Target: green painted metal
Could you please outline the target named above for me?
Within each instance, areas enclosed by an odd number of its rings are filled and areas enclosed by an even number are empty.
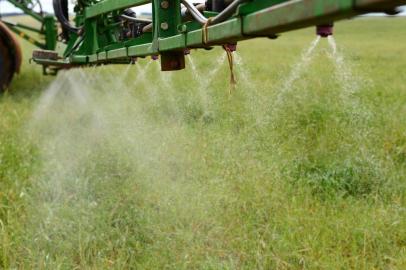
[[[55,19],[53,16],[45,16],[43,22],[44,27],[43,28],[41,32],[44,34],[45,38],[45,48],[48,50],[55,50],[56,46],[57,46],[58,32]]]
[[[159,39],[159,51],[162,52],[173,50],[177,50],[180,48],[187,48],[186,37],[184,34],[178,34],[180,35],[171,36],[173,37],[163,38]]]
[[[358,14],[357,10],[355,8],[353,0],[343,0],[339,1],[331,0],[308,0],[306,1],[293,1],[264,9],[260,11],[245,16],[243,22],[243,33],[247,35],[268,35],[281,33],[314,25],[323,24],[345,18],[352,17]]]
[[[151,55],[153,55],[157,53],[157,51],[153,50],[152,45],[151,43],[146,43],[148,44],[137,45],[129,47],[128,48],[128,56],[133,57],[141,57]]]
[[[281,3],[288,2],[285,0],[270,0],[266,1],[260,0],[253,0],[241,6],[239,12],[240,15],[246,15],[257,11],[263,9],[267,8],[271,6],[274,6]]]
[[[79,49],[77,53],[79,55],[88,55],[96,53],[99,48],[99,43],[102,42],[99,37],[98,30],[99,24],[98,26],[97,19],[93,18],[91,19],[85,20],[84,26],[84,30],[85,34],[83,37],[83,44]],[[78,41],[80,38],[80,36],[77,36]]]
[[[79,0],[76,9],[78,16],[77,25],[83,27],[83,31],[79,35],[73,36],[67,50],[64,55],[68,60],[69,65],[91,65],[103,63],[115,63],[128,61],[132,58],[158,54],[162,56],[161,63],[170,65],[175,60],[182,62],[184,48],[202,48],[236,42],[251,38],[272,36],[289,31],[306,27],[319,25],[373,11],[390,11],[401,5],[406,4],[406,0],[250,0],[240,5],[235,14],[222,23],[207,26],[207,31],[203,31],[203,27],[194,21],[181,18],[181,0]],[[148,3],[152,3],[152,30],[130,38],[122,34],[125,29],[120,16],[126,8],[142,5]],[[215,16],[214,12],[203,12],[206,17]],[[207,42],[205,45],[203,36],[206,32]],[[41,59],[33,59],[40,63]]]
[[[121,49],[116,49],[110,50],[106,53],[108,54],[107,58],[112,58],[117,59],[126,58],[128,55],[128,48],[119,48]]]

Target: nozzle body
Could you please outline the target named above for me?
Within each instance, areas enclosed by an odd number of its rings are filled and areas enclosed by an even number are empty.
[[[224,45],[225,49],[226,49],[231,52],[235,52],[237,49],[237,43],[229,43]]]
[[[319,25],[316,27],[316,31],[317,35],[322,37],[325,38],[329,36],[333,35],[333,30],[334,26],[333,23],[329,23],[331,24]]]

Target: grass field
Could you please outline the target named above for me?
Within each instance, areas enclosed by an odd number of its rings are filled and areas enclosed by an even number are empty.
[[[0,101],[0,268],[9,269],[406,269],[406,19],[364,18],[337,23],[335,39],[346,63],[336,70],[326,39],[315,50],[315,57],[300,77],[285,89],[290,71],[314,38],[314,28],[285,34],[276,41],[261,39],[240,43],[238,54],[244,63],[237,66],[238,87],[229,95],[227,63],[222,63],[218,73],[212,73],[224,52],[220,50],[191,52],[202,81],[190,69],[169,75],[158,73],[156,64],[142,59],[137,67],[118,66],[63,72],[56,78],[42,76],[40,67],[27,64]],[[32,48],[24,43],[26,60]]]

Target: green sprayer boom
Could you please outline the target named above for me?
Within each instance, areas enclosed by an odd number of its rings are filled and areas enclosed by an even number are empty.
[[[34,51],[32,60],[42,65],[47,72],[75,66],[121,63],[130,63],[140,57],[151,56],[156,59],[160,56],[162,71],[179,70],[185,67],[185,54],[192,48],[210,48],[214,46],[222,46],[229,52],[233,51],[238,41],[260,37],[276,38],[280,33],[311,26],[317,26],[317,33],[322,36],[332,35],[332,23],[338,20],[372,12],[384,12],[388,14],[396,14],[399,6],[406,4],[406,0],[208,0],[204,3],[194,3],[189,0],[77,0],[74,8],[75,14],[73,22],[69,19],[68,0],[53,0],[56,20],[50,16],[40,15],[30,9],[30,3],[39,1],[7,0],[42,22],[41,30],[46,37],[45,44],[35,44],[42,49]],[[151,16],[143,17],[135,13],[132,8],[151,3]],[[63,52],[54,52],[57,40],[65,45]],[[61,28],[59,37],[56,33],[56,21],[60,22]],[[9,23],[6,25],[15,31],[18,26]]]

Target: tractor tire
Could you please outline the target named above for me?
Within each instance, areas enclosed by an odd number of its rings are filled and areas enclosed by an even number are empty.
[[[13,76],[20,71],[22,56],[20,45],[15,37],[11,32],[4,24],[0,22],[0,93],[2,93],[8,86],[12,80]]]

